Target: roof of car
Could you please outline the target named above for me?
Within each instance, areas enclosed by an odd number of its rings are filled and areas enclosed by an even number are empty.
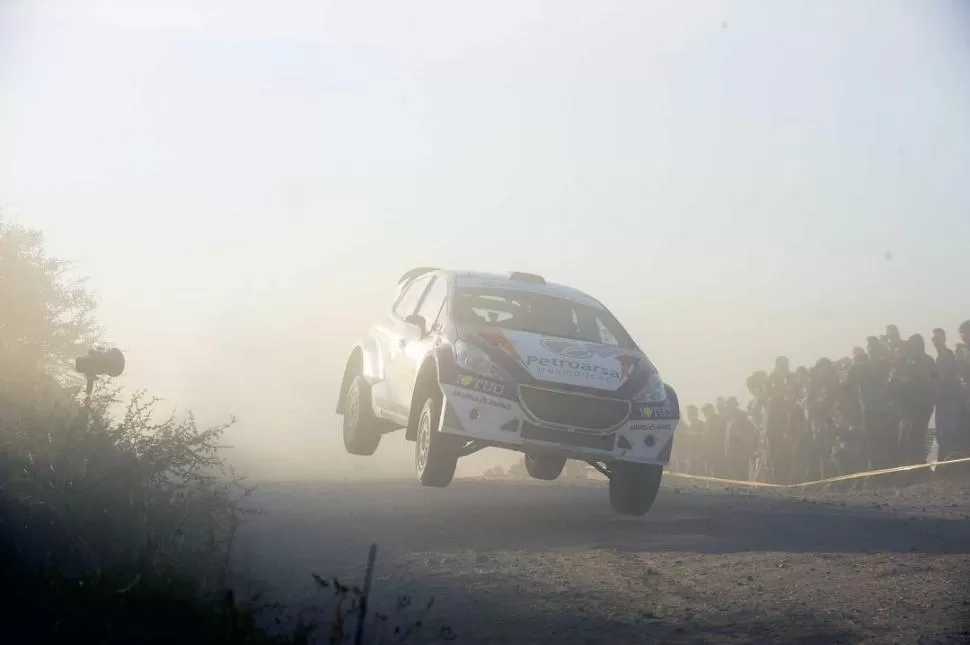
[[[506,274],[502,274],[461,270],[440,270],[444,273],[449,274],[455,277],[457,286],[475,288],[497,288],[530,291],[567,299],[598,308],[603,308],[602,304],[594,298],[575,288],[560,284],[548,282],[538,284],[515,279]]]

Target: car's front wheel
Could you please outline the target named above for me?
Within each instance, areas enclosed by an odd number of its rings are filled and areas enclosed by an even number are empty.
[[[552,457],[546,456],[536,456],[525,454],[525,469],[532,478],[551,481],[557,479],[563,471],[566,462],[565,458]]]
[[[425,486],[434,487],[445,487],[453,480],[459,455],[459,442],[456,437],[444,434],[438,431],[439,420],[441,412],[441,395],[432,395],[423,404],[418,422],[415,446],[415,463],[418,480]]]
[[[380,442],[382,433],[379,421],[375,416],[371,404],[370,385],[359,375],[353,379],[346,392],[343,408],[343,424],[342,431],[345,448],[350,454],[368,456],[375,452]]]
[[[616,462],[611,469],[609,484],[609,495],[612,508],[619,513],[626,515],[643,516],[648,512],[653,504],[659,489],[663,472],[663,466],[651,464],[640,464],[628,462]]]

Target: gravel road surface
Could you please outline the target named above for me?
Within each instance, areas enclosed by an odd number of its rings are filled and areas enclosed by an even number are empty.
[[[757,492],[695,487],[670,477],[651,512],[644,518],[619,517],[608,506],[605,481],[559,482],[457,480],[447,489],[427,489],[410,480],[262,484],[252,501],[260,514],[248,520],[240,535],[239,573],[262,584],[270,596],[296,609],[328,601],[314,586],[310,572],[360,583],[370,542],[379,543],[373,593],[376,610],[399,620],[423,622],[412,643],[443,642],[452,628],[455,643],[539,643],[560,645],[598,643],[786,643],[831,645],[835,643],[970,643],[970,500],[961,486],[926,502],[926,496],[887,491],[851,495]],[[414,599],[406,613],[395,613],[396,598],[406,595]],[[436,603],[421,616],[419,610],[432,595]]]

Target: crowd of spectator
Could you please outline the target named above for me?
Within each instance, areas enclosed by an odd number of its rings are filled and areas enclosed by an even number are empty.
[[[944,329],[933,329],[932,344],[936,357],[930,356],[920,333],[903,339],[895,325],[888,325],[884,335],[868,337],[865,348],[854,347],[851,355],[835,360],[821,357],[814,366],[791,369],[787,357],[777,357],[773,371],[756,371],[745,382],[751,399],[744,409],[736,397],[719,397],[715,404],[688,405],[676,435],[671,467],[681,472],[740,480],[792,483],[810,481],[867,470],[926,462],[935,436],[939,460],[970,456],[970,319],[959,326],[960,342],[950,350]]]

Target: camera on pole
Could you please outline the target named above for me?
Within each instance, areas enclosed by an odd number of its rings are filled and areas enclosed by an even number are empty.
[[[87,381],[86,386],[85,411],[89,410],[95,380],[99,376],[117,377],[123,373],[125,366],[125,359],[123,353],[116,348],[108,348],[104,349],[91,349],[86,356],[78,357],[75,362],[75,371],[85,375]]]
[[[76,371],[91,378],[103,375],[114,377],[120,376],[125,369],[125,359],[123,353],[115,347],[108,349],[91,349],[87,356],[77,358],[75,364]]]

